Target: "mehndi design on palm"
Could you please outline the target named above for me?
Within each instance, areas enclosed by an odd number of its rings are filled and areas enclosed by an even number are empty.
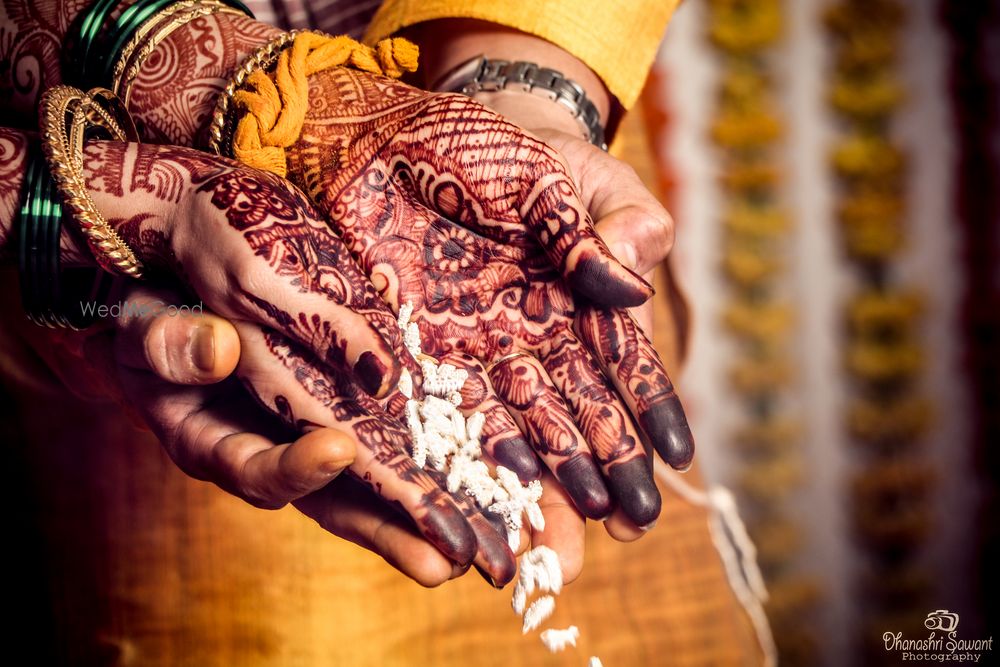
[[[490,403],[492,423],[505,423],[483,444],[496,461],[507,462],[513,455],[498,445],[515,441],[520,428],[587,517],[604,518],[618,500],[628,516],[641,526],[654,521],[661,503],[633,415],[650,443],[675,468],[689,465],[694,446],[679,402],[656,353],[623,308],[645,302],[652,288],[614,259],[597,236],[558,153],[475,102],[461,96],[428,94],[394,81],[341,69],[315,75],[311,81],[311,105],[300,140],[288,152],[289,177],[306,191],[335,227],[385,300],[396,309],[403,303],[413,304],[426,353],[472,370],[474,389],[464,393],[463,409],[478,409],[495,394],[510,414]],[[525,352],[491,368],[486,379],[485,368],[516,351]]]

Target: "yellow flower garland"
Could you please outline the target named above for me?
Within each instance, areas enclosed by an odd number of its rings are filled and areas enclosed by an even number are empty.
[[[772,601],[767,608],[782,664],[812,665],[817,661],[815,633],[807,621],[820,593],[816,579],[799,573],[796,561],[803,535],[790,514],[792,494],[803,485],[806,474],[801,458],[802,428],[797,418],[785,406],[796,382],[796,370],[787,345],[795,330],[794,312],[780,288],[787,272],[788,237],[793,224],[780,202],[781,172],[775,161],[776,145],[785,131],[772,99],[774,83],[768,63],[769,53],[781,36],[782,6],[781,0],[710,0],[709,39],[719,49],[722,63],[717,113],[710,125],[711,137],[723,153],[720,178],[727,204],[722,219],[724,242],[722,266],[733,291],[721,315],[727,328],[737,342],[738,357],[729,368],[730,385],[742,403],[744,420],[731,433],[732,446],[743,455],[735,483],[750,515],[756,519],[748,528],[757,545]]]
[[[867,550],[869,575],[859,588],[865,596],[857,611],[864,615],[862,642],[876,648],[885,629],[898,626],[901,618],[932,603],[925,598],[932,579],[920,568],[918,554],[931,529],[929,498],[935,478],[916,446],[932,418],[928,403],[919,393],[918,382],[926,358],[916,334],[923,301],[920,294],[899,284],[892,273],[900,252],[905,249],[904,196],[905,153],[894,142],[890,131],[894,115],[905,101],[905,93],[894,68],[904,21],[904,5],[898,0],[843,0],[827,11],[826,22],[838,48],[829,91],[830,105],[844,120],[844,134],[830,155],[833,171],[842,179],[843,189],[837,209],[845,251],[858,262],[861,287],[845,306],[848,329],[843,353],[854,391],[845,416],[849,433],[862,447],[859,469],[851,479],[851,516],[854,534]]]

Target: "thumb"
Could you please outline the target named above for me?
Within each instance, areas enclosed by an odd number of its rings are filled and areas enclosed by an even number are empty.
[[[619,262],[641,275],[654,268],[666,258],[674,243],[674,222],[671,216],[630,165],[604,152],[587,142],[557,131],[543,130],[539,135],[564,156],[578,187],[580,197],[594,221],[596,231]]]
[[[115,358],[124,366],[138,370],[151,372],[174,384],[195,385],[212,384],[227,378],[236,367],[240,354],[240,343],[236,330],[230,322],[213,314],[203,312],[200,307],[178,306],[185,301],[179,294],[170,290],[137,285],[126,288],[121,304],[121,311],[115,322]]]

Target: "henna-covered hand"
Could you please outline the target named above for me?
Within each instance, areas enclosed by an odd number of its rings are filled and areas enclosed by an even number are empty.
[[[299,433],[330,425],[353,435],[358,451],[349,470],[375,493],[413,518],[422,535],[454,562],[463,566],[474,563],[496,583],[506,583],[514,575],[514,559],[505,542],[465,497],[451,497],[407,456],[407,432],[387,412],[401,368],[402,346],[395,319],[350,256],[344,244],[321,222],[304,196],[286,181],[184,148],[96,142],[85,147],[87,183],[98,207],[154,274],[177,279],[208,307],[231,321],[240,335],[242,351],[237,373],[253,397]],[[231,481],[217,476],[213,480],[233,490]],[[168,440],[172,434],[158,428],[158,436]],[[306,501],[314,515],[318,510],[314,501]],[[374,397],[387,397],[381,406]]]
[[[259,507],[276,508],[290,502],[330,532],[374,552],[408,576],[426,586],[435,586],[465,571],[465,567],[454,564],[415,531],[408,519],[373,493],[368,486],[340,474],[356,457],[356,438],[349,430],[317,428],[301,434],[259,408],[237,379],[230,377],[241,355],[239,335],[229,322],[210,313],[177,315],[164,306],[186,304],[183,294],[138,283],[125,285],[118,300],[131,305],[117,317],[80,332],[41,332],[30,341],[69,388],[86,397],[118,398],[123,407],[160,435],[161,443],[180,468],[194,477],[217,482],[230,492]]]
[[[683,411],[656,353],[623,308],[643,303],[652,292],[644,281],[614,260],[597,234],[558,153],[470,99],[452,95],[432,95],[383,78],[341,69],[315,75],[311,80],[311,104],[300,141],[289,150],[289,177],[305,189],[341,234],[384,299],[394,307],[410,302],[428,354],[468,367],[476,380],[464,393],[463,409],[474,409],[495,393],[510,415],[490,404],[503,437],[484,444],[497,461],[509,455],[495,445],[515,441],[515,425],[525,434],[585,515],[600,519],[610,514],[614,496],[637,525],[648,525],[659,515],[660,501],[642,443],[644,436],[672,466],[683,468],[692,460],[693,444]]]

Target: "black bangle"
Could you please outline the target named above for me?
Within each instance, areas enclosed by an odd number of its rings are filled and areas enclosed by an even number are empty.
[[[19,278],[22,304],[28,319],[40,326],[81,329],[95,322],[96,305],[102,303],[115,278],[102,270],[90,268],[78,268],[62,271],[60,259],[63,210],[54,181],[47,169],[42,151],[36,148],[30,154],[25,175],[22,204],[14,228],[17,239]]]

